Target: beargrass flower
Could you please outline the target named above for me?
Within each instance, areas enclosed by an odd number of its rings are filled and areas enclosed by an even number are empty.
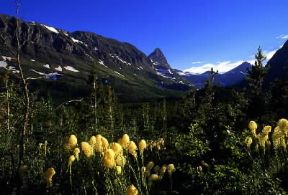
[[[271,126],[264,126],[263,131],[262,129],[262,133],[266,134],[266,135],[270,133],[272,128]]]
[[[65,149],[69,150],[70,151],[74,149],[77,145],[77,138],[73,133],[68,139],[68,141],[65,145]]]
[[[153,161],[151,161],[147,163],[146,168],[149,172],[154,166],[155,165]]]
[[[121,155],[117,155],[115,158],[116,165],[123,167],[124,167],[126,163],[126,159],[123,155],[122,153]]]
[[[95,136],[91,136],[90,141],[89,139],[89,143],[92,147],[93,146],[95,145],[97,141]]]
[[[167,166],[165,165],[163,165],[160,170],[159,172],[161,177],[163,177],[163,176],[165,173],[167,169]]]
[[[256,137],[257,123],[254,121],[250,121],[248,126],[253,136]]]
[[[128,150],[130,154],[136,158],[137,158],[137,148],[138,150],[137,146],[134,141],[130,141],[130,143],[128,147]]]
[[[245,142],[246,147],[250,149],[251,144],[253,143],[253,139],[249,136],[248,135],[245,139],[244,144]]]
[[[288,128],[288,120],[283,118],[278,121],[278,125],[281,130],[283,130],[287,128]]]
[[[116,166],[115,157],[115,152],[111,149],[107,149],[104,153],[103,159],[103,163],[106,168],[112,168]]]
[[[127,189],[126,194],[129,195],[138,195],[138,191],[136,187],[132,184],[133,185],[130,185]]]
[[[122,167],[120,166],[116,166],[116,171],[117,175],[121,175],[122,173]]]
[[[175,173],[176,169],[174,165],[175,164],[170,164],[167,166],[167,170],[168,174],[170,174],[171,175],[174,171]]]
[[[107,150],[109,148],[109,144],[108,140],[104,137],[102,136],[101,140],[103,151]]]
[[[44,179],[48,187],[49,185],[49,188],[52,184],[52,181],[53,177],[56,173],[55,169],[53,168],[48,168],[44,174]]]
[[[160,178],[158,174],[151,174],[149,178],[150,181],[156,181],[160,180]]]
[[[143,139],[141,140],[140,141],[138,145],[140,153],[141,154],[143,154],[144,151],[147,147],[146,141]]]
[[[77,160],[79,160],[79,156],[80,150],[79,148],[75,148],[73,152],[76,159]]]
[[[122,137],[122,138],[119,139],[119,142],[125,150],[126,149],[129,147],[130,139],[128,135],[126,134],[125,133]]]
[[[91,158],[93,155],[93,149],[91,145],[87,142],[81,142],[81,148],[84,154],[87,158]]]
[[[114,142],[110,144],[110,148],[114,151],[116,156],[124,154],[123,153],[123,149],[122,146],[118,143]]]
[[[75,157],[74,155],[71,155],[68,160],[68,166],[71,167],[73,162],[74,162],[76,158]]]

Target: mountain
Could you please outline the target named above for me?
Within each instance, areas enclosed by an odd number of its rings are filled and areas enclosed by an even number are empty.
[[[217,74],[214,79],[214,84],[226,87],[232,86],[244,81],[245,78],[248,71],[251,67],[252,66],[251,64],[247,62],[243,62],[243,63],[231,70],[225,73],[221,74]],[[207,71],[201,74],[195,74],[179,72],[179,74],[181,74],[197,88],[201,88],[204,87],[205,83],[209,77],[211,72],[212,71]]]
[[[179,83],[188,85],[192,86],[191,85],[185,78],[178,74],[178,71],[174,69],[172,69],[167,60],[161,49],[157,48],[148,56],[148,57],[153,65],[153,68],[156,72],[156,74],[162,77],[176,81]]]
[[[85,32],[79,31],[71,32],[34,22],[26,22],[19,19],[19,39],[21,47],[21,63],[26,77],[31,78],[31,87],[46,86],[42,93],[48,93],[53,96],[67,96],[67,98],[84,95],[89,93],[89,86],[88,81],[92,74],[96,75],[98,79],[102,82],[111,84],[119,98],[125,101],[142,100],[154,98],[171,97],[176,97],[184,93],[190,88],[182,77],[171,69],[164,55],[158,48],[148,57],[141,51],[131,44],[108,38],[89,32]],[[16,50],[17,46],[16,31],[16,18],[4,15],[0,15],[0,69],[10,70],[15,77],[19,77],[18,69],[15,63]],[[160,73],[160,67],[166,68],[170,76]],[[159,62],[159,66],[154,64]]]
[[[279,49],[267,63],[268,71],[267,75],[265,79],[265,82],[268,83],[275,80],[276,79],[287,79],[288,73],[288,41],[286,41],[283,46]]]
[[[171,68],[170,65],[169,65],[167,60],[162,51],[158,48],[157,48],[148,56],[151,61],[152,62],[154,66],[160,66],[164,68]]]

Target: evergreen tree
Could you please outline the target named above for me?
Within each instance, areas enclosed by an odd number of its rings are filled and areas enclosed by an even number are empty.
[[[248,115],[253,118],[257,117],[255,116],[260,116],[265,110],[265,94],[263,88],[263,83],[265,75],[267,74],[267,70],[265,66],[264,67],[264,62],[266,58],[263,53],[261,48],[259,47],[255,56],[255,63],[249,71],[247,76],[248,86],[246,90],[246,94],[248,99],[249,106],[248,107]]]

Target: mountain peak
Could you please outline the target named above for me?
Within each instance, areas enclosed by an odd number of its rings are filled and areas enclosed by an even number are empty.
[[[167,60],[164,54],[163,53],[160,48],[157,48],[148,56],[151,61],[152,61],[153,65],[160,66],[168,68],[170,68],[170,65],[169,65]]]

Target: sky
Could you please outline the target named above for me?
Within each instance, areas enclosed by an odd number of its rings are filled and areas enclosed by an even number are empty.
[[[51,0],[47,1],[31,0],[21,0],[19,17],[27,21],[34,21],[69,31],[79,30],[92,32],[124,42],[129,42],[148,55],[156,48],[161,48],[172,68],[189,71],[195,73],[199,73],[209,70],[213,67],[220,72],[225,72],[245,61],[252,62],[258,47],[261,46],[269,59],[275,51],[280,48],[288,38],[288,17],[287,12],[288,0],[79,0]],[[0,14],[15,15],[15,0],[0,0]]]

